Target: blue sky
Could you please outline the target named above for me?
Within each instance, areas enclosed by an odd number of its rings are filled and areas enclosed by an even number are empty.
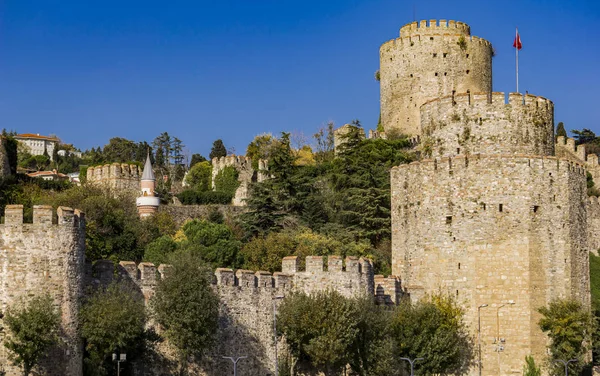
[[[497,53],[492,65],[494,91],[515,91],[513,38],[515,26],[519,27],[524,47],[520,54],[520,89],[555,101],[555,120],[565,122],[567,129],[590,128],[600,135],[600,104],[597,92],[600,87],[600,1],[585,0],[512,1],[356,0],[253,1],[249,0],[184,1],[92,0],[0,0],[0,127],[28,133],[54,134],[82,149],[103,145],[113,136],[150,141],[163,130],[182,139],[190,153],[208,154],[213,140],[220,138],[240,155],[255,135],[266,132],[297,131],[309,136],[329,120],[339,125],[359,118],[366,128],[374,128],[379,114],[379,87],[373,76],[379,65],[378,49],[382,43],[397,36],[401,26],[413,20],[413,6],[417,19],[453,19],[469,23],[473,34],[492,41]]]

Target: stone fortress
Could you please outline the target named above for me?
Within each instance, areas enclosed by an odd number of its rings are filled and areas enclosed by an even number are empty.
[[[257,169],[255,169],[252,163],[252,159],[244,156],[229,155],[222,157],[212,159],[212,188],[215,189],[215,179],[220,172],[227,167],[233,167],[238,173],[238,180],[240,184],[235,193],[232,203],[235,206],[246,206],[245,200],[248,198],[249,192],[249,187],[252,182],[261,182],[268,178],[268,161],[260,159],[257,164]]]
[[[392,202],[392,272],[401,277],[403,287],[414,301],[428,293],[444,291],[455,295],[466,309],[466,318],[475,339],[480,338],[482,375],[521,374],[526,356],[532,354],[540,365],[544,361],[548,341],[537,325],[541,315],[536,310],[556,298],[572,298],[590,306],[589,252],[598,248],[597,231],[600,217],[598,199],[587,197],[586,170],[598,175],[598,157],[586,155],[581,147],[575,148],[574,141],[554,138],[554,105],[550,100],[532,95],[508,94],[492,92],[491,82],[493,49],[488,41],[470,35],[470,29],[465,23],[430,20],[412,23],[401,28],[399,38],[383,44],[380,49],[381,111],[384,130],[395,130],[421,140],[416,149],[422,157],[420,161],[393,168],[391,172]],[[478,375],[477,363],[470,372]],[[479,316],[482,328],[478,332]]]

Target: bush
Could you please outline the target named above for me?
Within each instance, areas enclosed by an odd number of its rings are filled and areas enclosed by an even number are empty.
[[[183,205],[201,205],[218,204],[227,205],[231,204],[233,198],[232,194],[226,192],[208,191],[202,192],[191,190],[186,190],[177,195],[177,197]]]
[[[240,184],[238,180],[239,174],[235,168],[231,166],[227,166],[220,171],[218,173],[215,177],[215,191],[228,193],[234,196],[236,191]]]

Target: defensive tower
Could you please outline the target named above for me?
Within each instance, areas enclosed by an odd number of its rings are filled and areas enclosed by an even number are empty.
[[[441,20],[423,21],[406,24],[400,30],[400,37],[384,43],[380,48],[380,84],[381,122],[386,131],[395,130],[410,136],[420,136],[420,106],[429,100],[457,93],[492,92],[492,62],[493,50],[489,41],[470,35],[470,26],[461,22]]]

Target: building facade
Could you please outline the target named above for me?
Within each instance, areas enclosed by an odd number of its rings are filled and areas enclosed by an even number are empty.
[[[53,153],[55,148],[61,141],[55,136],[44,136],[37,134],[25,133],[27,134],[20,134],[15,137],[18,141],[27,147],[31,155],[43,155],[46,151],[51,161],[53,158]]]

